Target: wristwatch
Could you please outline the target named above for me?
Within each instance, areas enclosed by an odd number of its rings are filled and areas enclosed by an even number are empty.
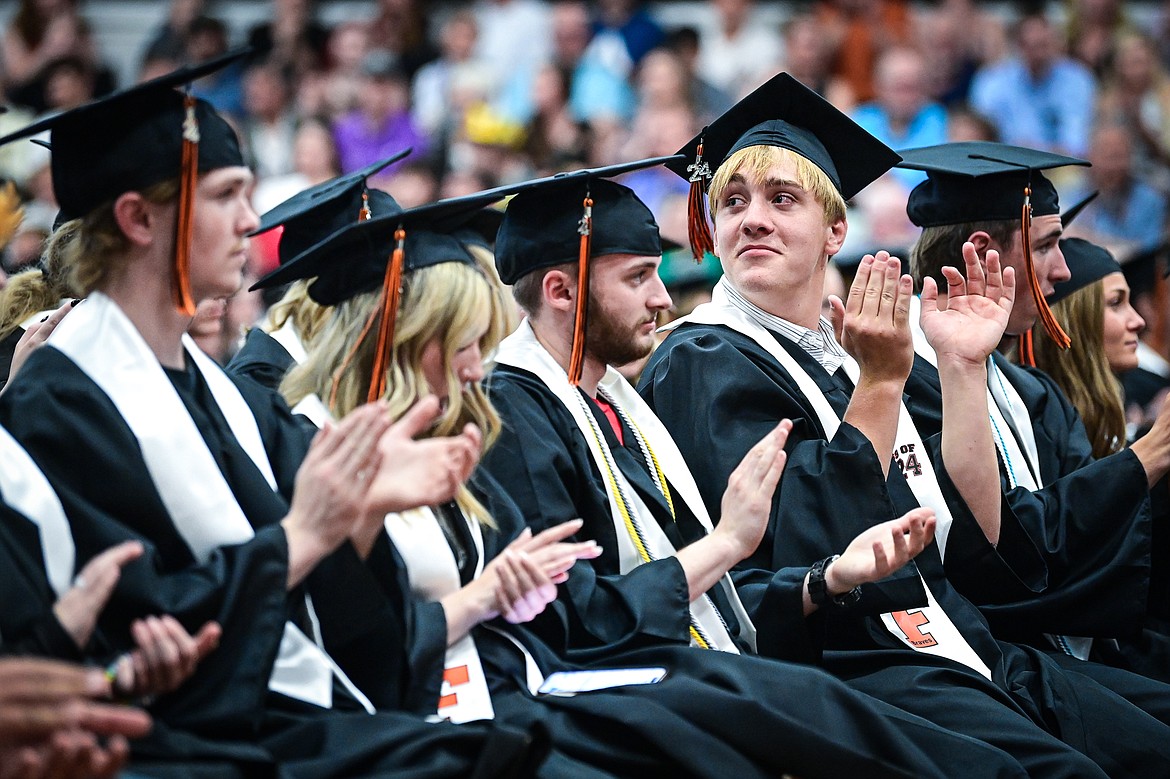
[[[809,571],[808,586],[811,601],[818,606],[828,606],[847,607],[859,602],[861,595],[860,587],[855,587],[849,591],[837,596],[829,595],[825,578],[825,573],[829,565],[838,559],[841,555],[833,555],[814,564]]]

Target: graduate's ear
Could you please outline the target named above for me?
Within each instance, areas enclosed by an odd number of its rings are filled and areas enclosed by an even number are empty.
[[[831,257],[837,254],[843,246],[847,232],[847,219],[843,216],[839,219],[834,221],[827,226],[826,231],[826,254]]]
[[[553,268],[544,275],[541,286],[542,292],[543,307],[561,311],[575,312],[576,306],[576,298],[575,293],[577,285],[576,274]]]
[[[132,245],[147,246],[154,240],[157,216],[156,209],[141,193],[132,191],[121,194],[114,202],[113,214],[118,227]]]
[[[986,252],[989,248],[993,248],[993,240],[987,231],[977,230],[966,239],[973,244],[980,259],[984,260]]]

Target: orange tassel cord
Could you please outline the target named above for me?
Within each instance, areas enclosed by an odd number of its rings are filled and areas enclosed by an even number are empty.
[[[182,133],[182,152],[176,229],[175,258],[172,281],[172,299],[177,311],[188,316],[195,316],[196,306],[190,287],[190,272],[195,192],[198,175],[198,146],[200,139],[195,112],[195,98],[189,94],[184,98],[185,116]]]
[[[396,246],[392,254],[384,280],[382,295],[381,318],[375,350],[373,369],[367,402],[373,402],[383,397],[386,391],[386,375],[392,357],[394,344],[394,328],[401,295],[404,266],[404,243],[406,235],[405,229],[400,227],[395,233]]]
[[[1022,227],[1022,240],[1025,257],[1025,264],[1028,280],[1040,320],[1047,334],[1060,349],[1069,349],[1071,340],[1061,327],[1048,305],[1040,285],[1035,269],[1030,246],[1030,229],[1032,213],[1030,198],[1031,190],[1030,186],[1025,189],[1025,197],[1021,219]],[[1022,353],[1020,359],[1025,359]]]
[[[703,160],[704,143],[701,139],[696,150],[695,162],[687,166],[690,184],[688,198],[688,237],[693,257],[696,263],[701,263],[706,253],[714,251],[713,237],[706,214],[704,186],[706,181],[710,179],[712,175],[709,165]]]
[[[591,248],[593,200],[587,192],[583,202],[584,212],[579,224],[578,231],[580,235],[577,293],[577,300],[572,347],[568,375],[571,386],[577,386],[580,381],[583,369],[588,309],[590,256]]]

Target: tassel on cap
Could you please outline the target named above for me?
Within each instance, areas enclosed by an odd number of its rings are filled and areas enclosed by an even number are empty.
[[[592,216],[593,200],[587,190],[583,203],[583,214],[578,227],[580,236],[577,293],[577,300],[573,338],[568,375],[571,386],[577,386],[580,381],[583,369],[588,309],[590,259],[592,234]]]
[[[386,391],[386,375],[393,352],[394,329],[401,295],[405,256],[404,247],[406,232],[404,228],[400,227],[395,232],[396,245],[387,268],[382,291],[381,320],[376,344],[372,376],[366,402],[372,402],[382,397]]]
[[[697,146],[695,161],[687,167],[690,185],[688,197],[688,237],[695,263],[701,263],[706,253],[714,251],[713,237],[707,217],[705,203],[705,184],[713,177],[709,164],[703,160],[704,141],[701,137]]]
[[[1021,236],[1028,279],[1040,320],[1047,334],[1060,349],[1068,349],[1072,341],[1059,324],[1047,303],[1035,270],[1030,244],[1030,227],[1032,218],[1031,189],[1030,185],[1025,188],[1024,202],[1021,218]],[[1027,359],[1021,349],[1021,360]],[[1026,364],[1034,364],[1034,357],[1031,362]]]
[[[190,290],[190,259],[193,228],[193,215],[196,185],[198,176],[198,147],[200,136],[195,110],[195,98],[189,93],[184,96],[185,115],[182,133],[182,149],[176,230],[175,257],[172,279],[172,299],[177,311],[188,316],[194,316],[197,307]]]
[[[369,206],[369,195],[368,190],[363,190],[362,195],[362,205],[358,215],[358,222],[369,220],[373,215]]]
[[[1017,347],[1019,360],[1020,364],[1029,367],[1036,367],[1036,363],[1034,349],[1033,332],[1030,328],[1019,335]]]

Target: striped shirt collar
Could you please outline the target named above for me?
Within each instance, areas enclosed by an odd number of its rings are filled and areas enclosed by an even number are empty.
[[[832,326],[824,317],[820,317],[817,330],[812,330],[793,323],[769,313],[747,300],[730,282],[725,275],[722,281],[730,304],[771,332],[781,335],[794,343],[817,361],[831,376],[842,365],[846,353],[836,340]]]

